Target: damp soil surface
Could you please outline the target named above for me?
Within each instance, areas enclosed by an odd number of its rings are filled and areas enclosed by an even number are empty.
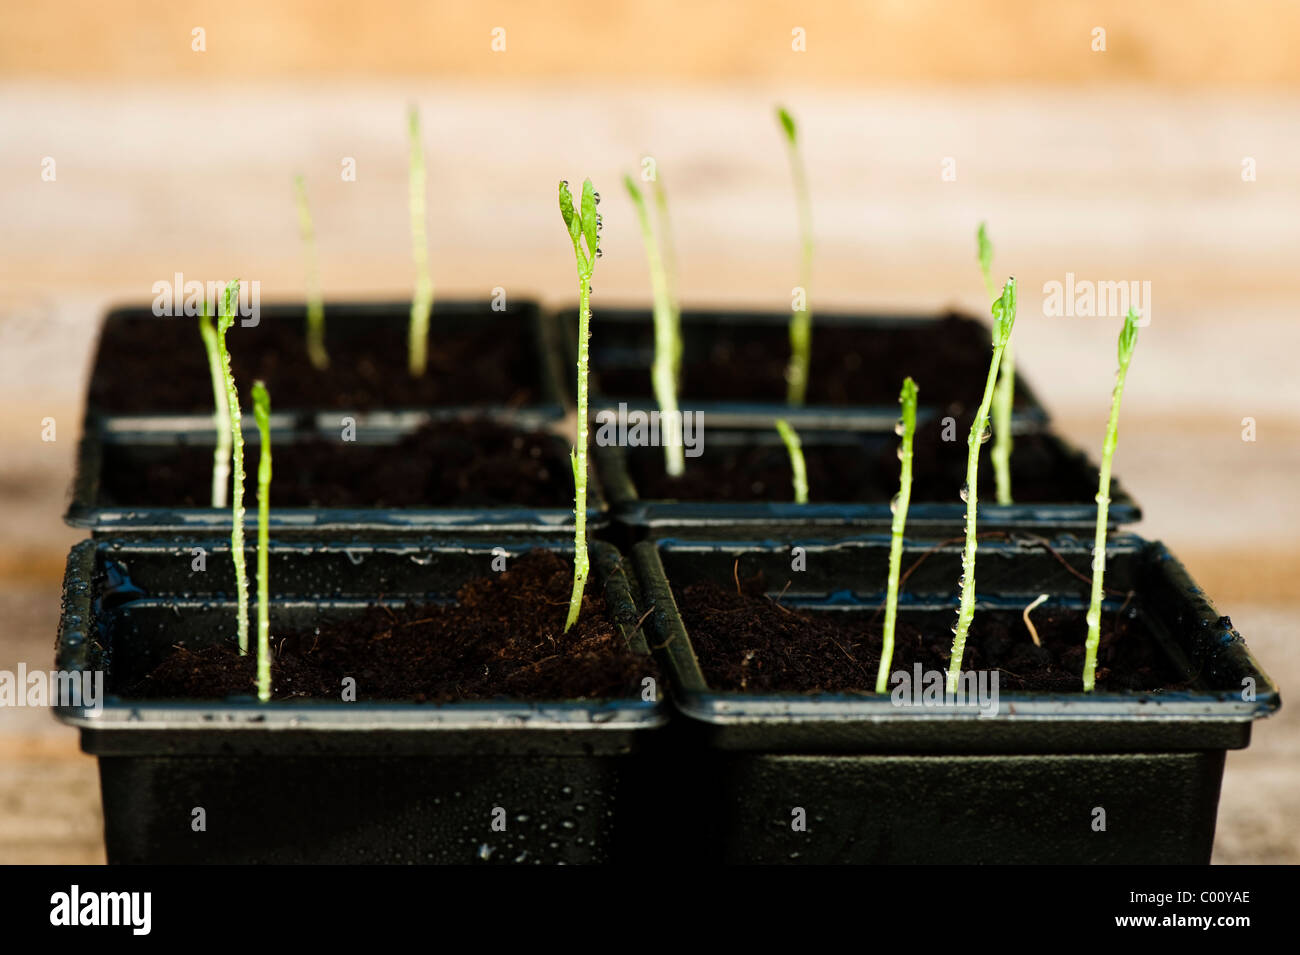
[[[902,322],[894,327],[857,327],[819,323],[814,311],[811,364],[807,403],[819,405],[896,405],[903,379],[910,374],[919,385],[921,402],[926,405],[977,404],[983,392],[992,351],[989,328],[974,319],[950,313],[935,321]],[[684,343],[680,397],[685,401],[785,402],[787,389],[785,373],[789,358],[789,334],[786,325],[750,324],[692,327],[689,322],[683,327]],[[598,329],[592,340],[592,388],[599,397],[644,399],[652,397],[649,361],[629,363],[627,356],[653,354],[653,332],[650,321],[633,326],[613,322],[600,328],[598,311],[593,317]],[[1017,390],[1016,405],[1028,403],[1022,388]]]
[[[507,571],[471,581],[460,589],[455,603],[394,607],[374,605],[359,613],[332,619],[326,611],[311,631],[272,630],[274,700],[302,698],[338,702],[345,676],[356,680],[356,701],[448,702],[503,699],[551,701],[639,696],[643,678],[655,675],[651,660],[630,650],[611,618],[611,612],[595,580],[588,580],[581,616],[569,633],[563,632],[572,584],[572,561],[553,552],[535,550],[513,561]],[[179,648],[124,695],[138,699],[213,699],[257,693],[255,653],[240,657],[232,644],[195,650]],[[623,621],[631,632],[638,621]]]
[[[481,405],[521,406],[541,401],[541,370],[529,311],[494,313],[484,304],[481,311],[463,307],[466,317],[449,328],[438,323],[436,303],[424,377],[412,378],[407,367],[407,310],[398,307],[388,316],[326,308],[326,345],[332,362],[327,371],[316,370],[310,363],[305,352],[305,319],[263,313],[258,326],[245,328],[236,323],[227,336],[234,378],[244,389],[257,379],[265,381],[275,409],[363,410]],[[199,335],[197,318],[140,316],[109,323],[102,334],[88,399],[91,406],[106,412],[128,414],[160,413],[171,414],[211,413],[213,399],[206,354]]]
[[[573,507],[572,477],[565,440],[549,433],[517,430],[491,421],[434,421],[391,444],[372,444],[318,436],[289,438],[272,447],[271,507],[369,508],[374,507],[484,507],[510,505],[529,507]],[[104,444],[98,505],[114,507],[206,507],[210,505],[212,445],[151,446]],[[256,507],[259,444],[252,440],[245,445],[245,502]]]
[[[874,691],[882,641],[883,611],[818,611],[786,606],[766,595],[762,578],[741,581],[741,590],[709,583],[694,584],[674,593],[706,681],[713,689],[757,693],[866,693]],[[963,670],[999,670],[999,691],[1080,692],[1086,627],[1083,612],[1041,606],[1030,613],[1042,646],[1035,645],[1018,611],[976,612],[963,657]],[[1106,612],[1103,616],[1096,674],[1098,690],[1148,692],[1189,688],[1187,677],[1176,668],[1138,618]],[[909,671],[919,662],[925,671],[948,669],[955,609],[949,614],[900,612],[890,672]]]
[[[671,479],[664,470],[662,448],[628,448],[627,469],[641,499],[692,501],[790,501],[794,495],[789,455],[773,431],[738,444],[712,440],[706,426],[701,456],[687,459],[684,475]],[[888,503],[899,491],[900,464],[897,456],[899,440],[894,434],[810,434],[801,435],[811,503]],[[1022,503],[1089,503],[1096,493],[1096,474],[1063,452],[1061,446],[1045,435],[1016,436],[1011,462],[1013,500]],[[940,416],[918,427],[914,438],[912,503],[958,503],[965,480],[970,415],[962,415],[946,426]],[[992,442],[984,445],[980,467],[979,493],[982,500],[994,500],[995,476],[988,455]]]

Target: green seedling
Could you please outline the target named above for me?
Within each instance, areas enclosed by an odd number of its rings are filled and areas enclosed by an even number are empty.
[[[793,477],[794,501],[798,504],[808,504],[808,488],[806,466],[800,438],[795,430],[786,419],[777,419],[774,423],[790,457]]]
[[[599,245],[600,223],[596,210],[600,198],[587,178],[583,184],[580,203],[576,208],[567,181],[559,183],[559,201],[562,217],[572,243],[577,268],[580,297],[577,372],[577,444],[570,454],[575,485],[575,537],[574,582],[565,628],[566,633],[579,618],[586,580],[590,569],[586,537],[586,524],[588,469],[588,383],[591,279],[595,261],[602,254]]]
[[[668,429],[663,442],[666,473],[671,477],[680,477],[684,472],[685,462],[677,395],[677,377],[681,347],[676,326],[668,276],[659,244],[656,240],[642,193],[632,178],[625,175],[624,185],[636,209],[651,278],[655,337],[655,349],[652,370],[652,386],[659,407],[662,427]]]
[[[200,332],[207,356],[213,393],[215,438],[211,492],[211,507],[219,509],[226,507],[231,464],[232,440],[230,409],[217,330],[208,311],[207,299],[204,295],[199,323]]]
[[[1011,428],[1011,417],[1015,385],[1014,345],[1009,340],[1005,347],[992,406],[994,444],[990,456],[994,469],[996,485],[997,503],[1003,505],[1012,504],[1010,465],[1013,440]],[[979,263],[989,301],[994,301],[998,297],[991,275],[993,248],[987,234],[985,223],[980,223],[977,233]]]
[[[269,702],[271,691],[271,675],[269,625],[269,531],[270,487],[272,476],[272,453],[270,427],[270,397],[264,383],[258,379],[252,386],[253,411],[260,438],[260,452],[258,472],[257,615],[257,677],[258,697],[261,702]]]
[[[676,346],[673,358],[673,374],[676,385],[680,389],[683,346],[681,336],[681,312],[677,276],[677,262],[668,209],[666,193],[662,178],[657,172],[654,181],[654,191],[658,229],[658,235],[662,242],[662,255],[664,272],[672,314],[673,336]]]
[[[804,167],[798,148],[797,129],[794,119],[785,108],[777,108],[777,116],[785,136],[789,154],[798,210],[801,239],[801,263],[800,274],[802,307],[793,310],[790,328],[791,357],[787,370],[787,404],[804,405],[809,375],[812,327],[810,292],[813,252],[811,205]]]
[[[1103,581],[1106,563],[1106,537],[1108,518],[1109,494],[1113,456],[1116,448],[1119,413],[1128,370],[1137,340],[1139,315],[1130,307],[1118,340],[1118,367],[1101,461],[1098,491],[1096,497],[1098,508],[1094,543],[1093,572],[1090,604],[1086,619],[1088,627],[1085,645],[1085,659],[1083,673],[1083,690],[1090,693],[1095,687],[1096,656],[1099,643]]]
[[[325,330],[324,307],[319,278],[319,272],[313,225],[308,202],[304,176],[296,175],[294,179],[296,201],[301,239],[303,244],[307,274],[307,327],[306,342],[309,359],[312,365],[320,371],[329,367],[329,358],[324,341]]]
[[[901,438],[898,454],[901,463],[899,492],[892,502],[891,541],[882,650],[875,691],[882,694],[886,692],[893,656],[904,534],[911,493],[913,449],[918,399],[918,389],[912,377],[906,377],[900,393],[901,416],[895,429]]]
[[[416,285],[411,307],[408,348],[409,368],[412,377],[422,377],[427,367],[427,344],[430,316],[433,305],[434,289],[429,269],[426,215],[426,175],[418,112],[413,106],[409,113],[410,160],[409,183],[410,225],[413,257],[416,269]]]
[[[1004,287],[1001,296],[993,304],[993,354],[984,392],[968,438],[968,458],[965,484],[961,493],[966,502],[965,543],[963,552],[960,600],[946,683],[947,691],[957,693],[965,642],[974,613],[977,540],[976,531],[978,471],[980,448],[989,436],[989,414],[1000,363],[1011,334],[1016,314],[1016,279],[1010,278]]]
[[[224,388],[229,410],[232,468],[232,515],[231,548],[236,580],[238,648],[241,655],[246,654],[248,649],[248,607],[249,599],[244,546],[244,445],[239,397],[231,368],[230,354],[226,342],[226,334],[234,323],[240,281],[234,280],[227,285],[217,327],[217,342]]]

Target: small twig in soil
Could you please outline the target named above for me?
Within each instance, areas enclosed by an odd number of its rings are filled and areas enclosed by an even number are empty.
[[[645,621],[654,611],[654,606],[652,605],[637,621],[631,633],[634,634],[640,631]]]
[[[768,598],[776,607],[786,613],[793,615],[793,611],[780,605],[780,601],[788,590],[792,582],[793,581],[787,581],[781,592],[774,598]]]
[[[672,634],[661,644],[652,647],[652,649],[659,650],[665,649],[676,637],[676,634]]]

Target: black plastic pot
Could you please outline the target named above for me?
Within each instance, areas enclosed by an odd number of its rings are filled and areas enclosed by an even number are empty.
[[[898,393],[904,377],[912,374],[920,386],[919,421],[939,410],[976,401],[981,393],[992,351],[987,323],[956,315],[930,316],[815,311],[809,396],[805,407],[787,407],[782,373],[789,354],[789,312],[683,309],[682,314],[683,378],[678,401],[683,409],[705,410],[707,420],[721,427],[743,422],[748,415],[785,415],[799,428],[850,426],[864,428],[892,427],[899,414]],[[589,384],[592,407],[613,407],[625,402],[630,409],[647,410],[656,408],[649,373],[655,351],[652,314],[643,308],[593,306]],[[1049,417],[1023,377],[1018,374],[1015,418],[1020,426],[1043,426]],[[569,365],[576,357],[577,311],[574,307],[559,313]],[[872,388],[872,400],[851,400],[861,388]],[[954,345],[952,357],[936,359],[946,341]],[[824,387],[833,389],[829,397],[818,393]]]
[[[227,335],[237,382],[245,390],[254,378],[264,378],[278,411],[301,414],[319,411],[422,411],[434,408],[529,407],[558,414],[563,411],[563,377],[554,319],[528,300],[510,300],[506,309],[496,312],[488,301],[436,301],[430,320],[428,377],[435,385],[444,357],[453,370],[473,369],[462,382],[475,393],[442,396],[436,400],[386,401],[380,392],[408,380],[406,364],[410,302],[326,303],[326,347],[332,357],[331,373],[310,377],[310,396],[296,400],[283,386],[287,377],[311,372],[304,344],[305,307],[302,303],[263,305],[256,326],[243,327],[239,320]],[[211,383],[196,317],[156,317],[149,306],[115,308],[104,318],[88,389],[87,416],[92,418],[126,414],[148,416],[206,414],[212,409]],[[365,367],[361,378],[348,379],[340,373]],[[331,391],[337,381],[345,393]]]
[[[232,587],[222,542],[209,542],[209,572],[191,573],[191,544],[136,540],[81,543],[70,553],[56,657],[62,671],[104,671],[108,698],[98,715],[86,708],[57,708],[58,718],[81,729],[82,748],[99,758],[108,860],[112,863],[604,862],[632,850],[644,856],[641,799],[653,792],[638,752],[665,721],[662,702],[633,699],[531,703],[509,701],[442,704],[281,702],[262,704],[240,697],[217,702],[124,701],[114,694],[150,670],[175,644],[195,649],[228,637]],[[485,544],[413,542],[372,545],[275,544],[272,558],[273,626],[359,612],[377,599],[392,603],[450,598],[464,581],[490,573],[491,549]],[[613,616],[631,647],[646,654],[631,581],[616,550],[594,542],[592,586],[602,587]],[[507,539],[497,543],[513,554],[536,545]],[[492,830],[497,807],[506,810],[506,832]],[[205,812],[206,832],[191,827],[199,807]]]
[[[966,708],[894,706],[888,694],[750,694],[719,691],[707,685],[673,595],[688,584],[709,579],[725,586],[761,570],[781,602],[827,613],[882,604],[889,539],[875,536],[826,546],[806,541],[807,570],[792,573],[789,546],[772,543],[662,541],[637,545],[635,557],[646,603],[654,608],[648,626],[651,645],[661,646],[676,706],[695,730],[694,768],[713,808],[684,815],[681,826],[704,820],[688,837],[708,861],[746,862],[975,863],[1207,863],[1210,858],[1225,751],[1248,745],[1251,721],[1277,710],[1281,698],[1226,617],[1221,617],[1163,545],[1122,534],[1108,544],[1107,586],[1133,593],[1125,611],[1137,614],[1174,664],[1193,679],[1192,689],[1159,693],[1002,693],[997,713],[987,719]],[[1090,544],[1064,536],[1047,548],[1029,540],[980,543],[978,568],[979,610],[1020,609],[1042,592],[1075,609],[1086,609]],[[923,613],[946,632],[954,612],[960,545],[939,547],[914,569],[903,590],[899,620]],[[903,564],[909,567],[934,545],[911,540]],[[805,811],[807,831],[792,830],[792,812]],[[1104,812],[1105,831],[1095,830],[1098,808]],[[1119,612],[1119,601],[1107,600],[1105,612]]]
[[[646,466],[660,467],[662,447],[623,447],[596,443],[593,456],[616,522],[659,536],[707,533],[733,540],[740,536],[770,537],[774,533],[858,534],[866,527],[888,526],[892,518],[890,495],[874,501],[819,501],[816,486],[810,487],[810,504],[792,502],[788,455],[770,419],[758,415],[736,416],[743,426],[711,427],[707,413],[703,420],[703,456],[686,460],[687,473],[710,455],[752,448],[765,449],[775,463],[772,471],[783,473],[781,487],[764,488],[762,501],[697,500],[656,497],[638,487],[631,472],[631,456],[638,456]],[[1083,453],[1049,432],[1033,432],[1027,437],[1037,445],[1032,460],[1022,463],[1012,452],[1013,493],[1018,475],[1074,489],[1073,500],[1026,502],[998,505],[991,491],[982,492],[978,509],[981,529],[1036,528],[1047,534],[1053,530],[1095,528],[1097,469]],[[889,477],[897,481],[897,464],[893,452],[899,441],[893,430],[854,430],[844,427],[800,432],[805,457],[811,463],[819,453],[834,454],[834,462],[869,468],[883,458],[889,461]],[[967,512],[957,477],[948,499],[934,500],[913,493],[907,516],[909,532],[942,536],[945,532],[962,533]],[[1111,528],[1140,520],[1140,507],[1116,481],[1112,481],[1108,521]],[[965,438],[953,447],[965,462]],[[992,471],[986,455],[980,466],[982,477]],[[848,417],[834,416],[842,426]]]
[[[127,505],[106,501],[101,489],[106,452],[111,448],[117,466],[142,475],[174,458],[180,448],[202,448],[208,456],[215,440],[210,416],[126,417],[88,420],[79,451],[77,473],[65,522],[91,530],[94,536],[217,534],[230,528],[230,508],[156,506],[145,502]],[[274,487],[270,523],[275,537],[300,535],[491,534],[529,533],[562,537],[574,533],[573,505],[544,507],[514,505],[494,507],[350,508],[276,507]],[[339,443],[340,454],[369,445],[393,444],[428,421],[467,417],[455,411],[432,414],[379,414],[355,416],[355,444]],[[322,436],[339,437],[342,418],[337,414],[319,413],[304,427],[296,427],[294,415],[278,413],[272,417],[273,449]],[[542,412],[513,411],[469,413],[469,420],[484,420],[538,433],[550,431],[561,419]],[[588,527],[595,532],[609,522],[598,476],[593,473],[588,490]],[[245,472],[255,476],[261,438],[250,415],[244,416]],[[552,479],[567,487],[570,501],[572,480],[568,465],[569,441],[557,434],[553,438],[557,460],[562,458],[564,469]],[[254,527],[256,502],[255,481],[246,490],[249,527]]]

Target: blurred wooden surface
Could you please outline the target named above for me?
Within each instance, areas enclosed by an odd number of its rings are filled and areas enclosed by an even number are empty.
[[[5,41],[0,76],[197,79],[213,84],[267,78],[411,76],[517,82],[565,76],[584,94],[609,82],[664,78],[688,82],[769,81],[843,85],[1008,83],[1091,84],[1123,82],[1183,87],[1233,86],[1245,89],[1300,85],[1300,63],[1294,55],[1300,8],[1289,0],[1257,0],[1229,5],[1215,0],[885,0],[823,0],[814,5],[796,0],[552,0],[544,5],[518,0],[385,0],[377,4],[343,0],[171,0],[164,4],[147,0],[45,0],[0,6],[0,35]],[[1105,30],[1105,52],[1094,50],[1094,30]],[[193,50],[194,30],[203,29],[205,53]],[[796,52],[794,30],[802,30],[802,51]]]
[[[259,279],[264,301],[301,296],[303,281],[290,184],[296,170],[307,175],[328,295],[405,296],[412,282],[407,243],[404,107],[421,105],[432,185],[430,212],[434,277],[440,294],[486,295],[495,286],[561,303],[572,297],[572,262],[555,206],[555,181],[590,175],[604,194],[605,254],[595,275],[595,336],[602,306],[648,295],[638,236],[618,180],[651,151],[671,195],[686,301],[787,307],[798,255],[787,168],[770,109],[778,96],[795,111],[804,129],[818,246],[813,305],[934,311],[951,303],[983,312],[973,244],[976,222],[989,219],[999,273],[1015,272],[1022,286],[1016,357],[1068,436],[1097,455],[1113,376],[1116,320],[1045,318],[1041,288],[1049,279],[1150,280],[1154,321],[1142,334],[1126,395],[1116,473],[1147,511],[1141,533],[1166,540],[1244,635],[1283,689],[1300,684],[1300,654],[1293,639],[1300,572],[1300,399],[1297,253],[1300,249],[1300,103],[1294,95],[1119,88],[871,90],[854,93],[771,81],[691,88],[610,82],[577,91],[541,80],[524,86],[330,81],[249,85],[27,81],[0,84],[0,209],[6,210],[0,252],[0,667],[48,665],[64,554],[78,535],[60,525],[95,323],[110,301],[149,301],[153,282],[173,276]],[[0,709],[0,861],[86,861],[100,857],[95,765],[44,712]],[[1215,860],[1300,862],[1300,719],[1294,707],[1257,726],[1252,748],[1229,756]],[[342,158],[356,158],[357,182],[340,181]],[[39,440],[44,417],[58,421],[57,441]],[[54,157],[58,179],[41,181],[42,157]],[[1257,441],[1241,440],[1244,417],[1256,419]],[[1242,181],[1243,158],[1254,159],[1257,181]],[[945,157],[956,160],[956,181],[940,178]]]

